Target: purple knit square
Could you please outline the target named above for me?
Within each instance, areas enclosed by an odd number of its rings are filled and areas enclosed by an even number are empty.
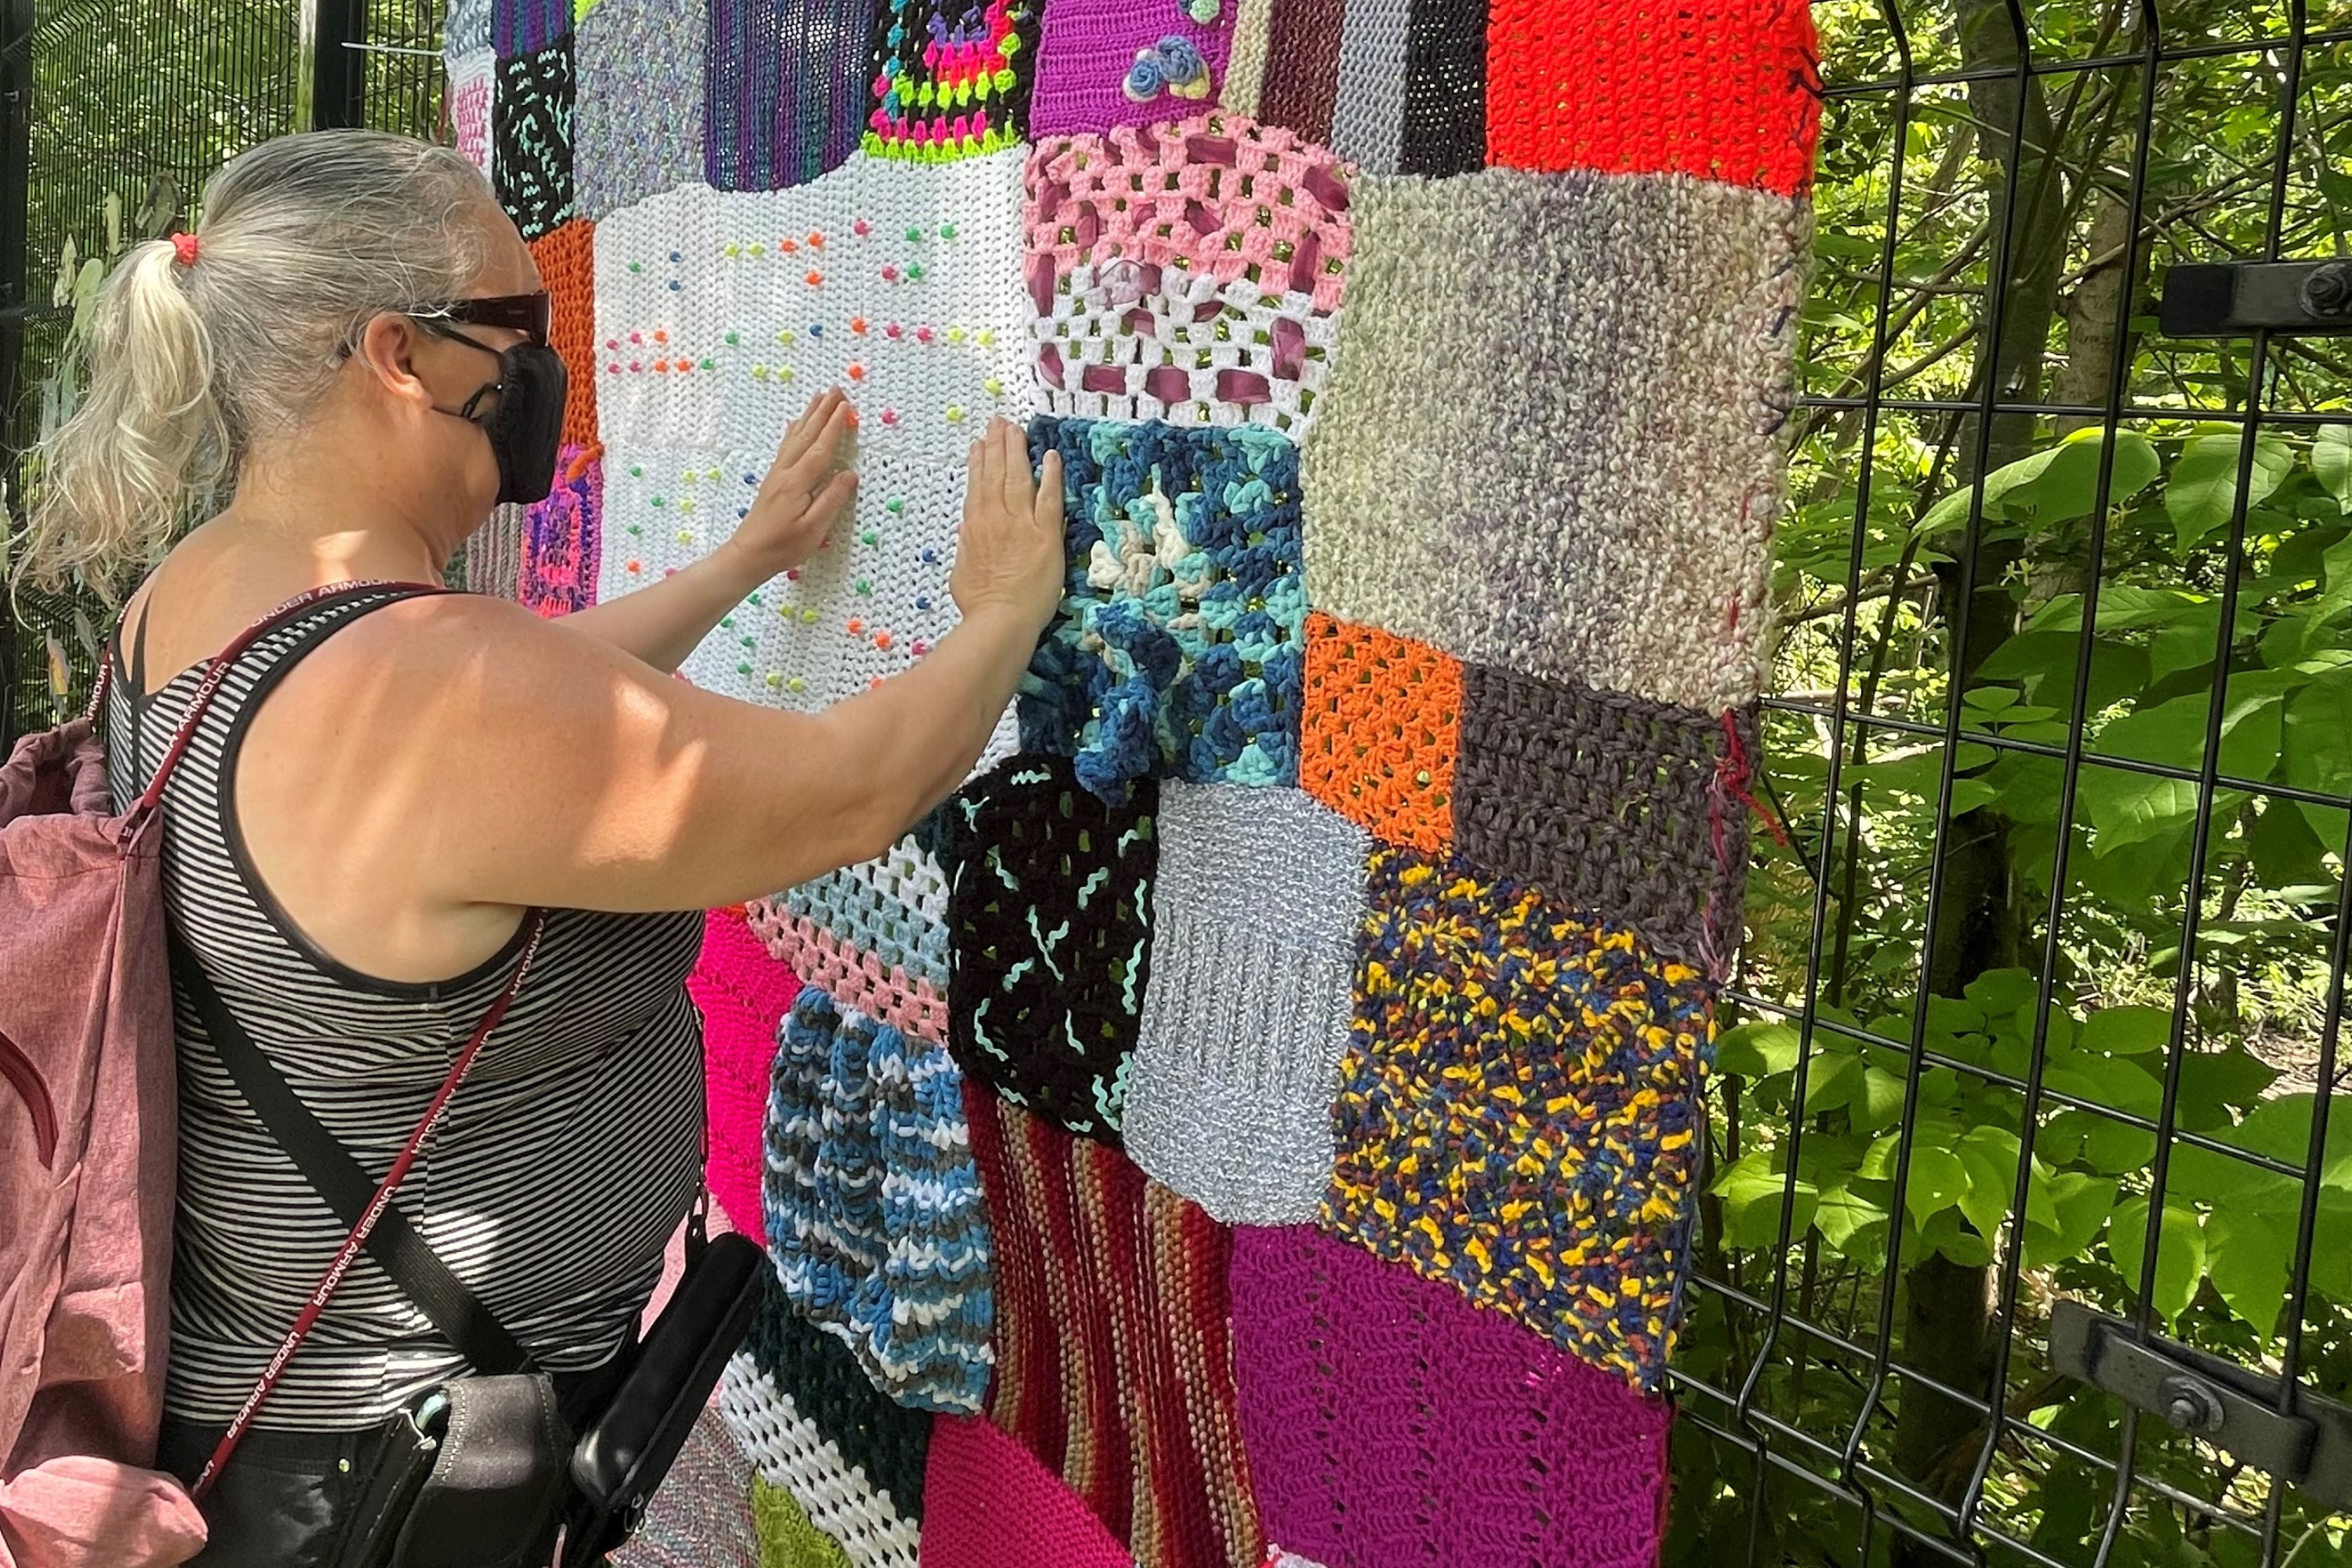
[[[1670,1408],[1563,1352],[1507,1318],[1307,1227],[1234,1230],[1229,1273],[1234,1369],[1254,1489],[1267,1538],[1328,1568],[1491,1568],[1499,1563],[1543,1563],[1548,1568],[1653,1568],[1661,1546]]]
[[[1142,125],[1185,119],[1213,104],[1226,70],[1235,5],[1227,0],[1215,21],[1204,26],[1192,21],[1181,0],[1046,0],[1028,130],[1033,140],[1066,133],[1104,132],[1119,125]],[[1206,99],[1186,99],[1163,89],[1140,101],[1128,97],[1122,88],[1139,50],[1152,49],[1163,37],[1188,38],[1205,61],[1212,85]]]
[[[588,607],[596,602],[596,576],[600,548],[601,464],[577,447],[564,447],[556,482],[547,499],[527,509],[518,598],[543,617],[553,618]]]
[[[572,20],[572,0],[494,0],[492,10],[492,39],[495,51],[503,58],[538,51],[549,47],[570,33]]]

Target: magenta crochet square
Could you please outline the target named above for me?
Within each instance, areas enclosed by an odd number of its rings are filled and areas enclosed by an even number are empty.
[[[1213,100],[1223,79],[1231,47],[1234,0],[1223,0],[1214,20],[1205,25],[1194,22],[1181,0],[1046,0],[1029,117],[1031,138],[1149,124],[1178,119]],[[1161,84],[1141,100],[1129,95],[1126,83],[1140,52],[1156,52],[1162,38],[1187,39],[1206,68],[1210,87],[1202,100],[1181,96]]]
[[[801,987],[793,971],[772,957],[740,910],[723,909],[708,911],[703,948],[688,986],[704,1019],[708,1143],[707,1184],[712,1195],[735,1229],[756,1239],[764,1235],[761,1191],[764,1158],[763,1131],[770,1081],[778,1048],[778,1032]]]
[[[1229,1271],[1234,1367],[1244,1441],[1265,1536],[1328,1568],[1491,1568],[1499,1563],[1543,1563],[1548,1568],[1653,1568],[1661,1547],[1670,1408],[1561,1352],[1507,1318],[1308,1227],[1234,1230]]]

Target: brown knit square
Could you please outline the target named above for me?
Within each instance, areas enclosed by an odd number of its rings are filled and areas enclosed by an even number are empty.
[[[1457,741],[1463,698],[1462,665],[1430,645],[1317,612],[1307,616],[1299,776],[1304,790],[1384,841],[1412,846],[1433,856],[1443,856],[1453,840]]]
[[[1454,774],[1456,848],[1463,857],[1496,872],[1535,884],[1561,902],[1633,927],[1663,952],[1711,973],[1734,935],[1747,863],[1747,807],[1738,790],[1726,719],[1685,707],[1471,664],[1465,668],[1459,760]],[[1734,718],[1741,757],[1753,755],[1752,715]]]

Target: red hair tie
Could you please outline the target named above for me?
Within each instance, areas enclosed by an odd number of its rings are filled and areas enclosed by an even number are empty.
[[[196,235],[190,233],[176,233],[172,237],[171,242],[173,247],[177,263],[183,267],[193,267],[197,260],[199,242]]]

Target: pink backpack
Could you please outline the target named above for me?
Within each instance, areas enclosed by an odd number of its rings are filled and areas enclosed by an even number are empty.
[[[178,1482],[152,1470],[162,1409],[176,1171],[175,1046],[161,871],[163,789],[226,670],[249,644],[322,596],[312,593],[281,607],[244,633],[214,662],[149,789],[127,812],[113,812],[103,755],[89,716],[19,740],[0,773],[0,1568],[172,1568],[202,1550],[206,1529]]]

